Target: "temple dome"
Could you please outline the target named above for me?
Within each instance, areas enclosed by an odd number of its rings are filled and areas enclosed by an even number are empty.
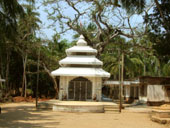
[[[95,55],[97,54],[97,50],[92,48],[93,47],[87,46],[74,46],[66,50],[67,55],[71,55],[75,53],[87,53]]]
[[[92,48],[93,47],[88,46],[87,43],[84,38],[83,35],[81,35],[78,40],[76,45],[66,50],[67,55],[68,56],[63,59],[59,61],[59,63],[61,66],[60,68],[50,73],[54,76],[81,76],[98,77],[106,77],[106,78],[110,77],[110,73],[107,72],[102,69],[101,67],[103,64],[103,62],[96,58],[97,50]]]
[[[82,34],[79,38],[79,40],[77,42],[77,46],[87,46],[87,42],[85,40],[83,35]]]
[[[73,67],[60,67],[59,69],[52,72],[51,74],[54,76],[83,76],[88,77],[86,76],[93,77],[99,77],[108,78],[110,77],[110,73],[109,73],[105,71],[101,68],[89,68]]]
[[[81,65],[79,64],[88,65],[97,65],[95,66],[99,65],[97,66],[102,66],[103,64],[104,63],[99,60],[94,56],[69,56],[59,61],[59,63],[61,66],[74,64],[78,64]]]
[[[87,42],[85,40],[83,35],[82,34],[79,38],[79,39],[76,44],[77,44],[77,45],[70,48],[66,50],[66,52],[68,56],[73,54],[76,53],[88,53],[92,55],[96,55],[97,54],[97,50],[92,48],[93,47],[87,46]]]

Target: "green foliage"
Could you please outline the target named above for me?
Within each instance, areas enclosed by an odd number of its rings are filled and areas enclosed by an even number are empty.
[[[153,12],[147,15],[145,15],[145,23],[147,23],[149,25],[150,31],[149,35],[150,39],[153,43],[153,47],[156,51],[157,56],[158,56],[160,61],[163,63],[167,63],[169,61],[170,55],[170,42],[169,44],[170,36],[170,11],[169,7],[170,5],[170,1],[168,0],[158,0],[158,5],[157,5],[153,8]]]
[[[27,89],[26,92],[28,96],[29,96],[33,95],[33,91],[31,89]]]
[[[170,76],[170,63],[168,63],[164,65],[163,68],[163,75],[166,76]]]
[[[142,75],[143,73],[143,67],[144,65],[141,59],[139,58],[130,58],[126,57],[125,60],[125,66],[126,64],[125,68],[129,73],[129,75],[134,74],[138,76]]]
[[[146,0],[120,0],[123,8],[125,8],[127,11],[127,13],[132,14],[136,12],[139,14],[143,12],[145,8]]]
[[[112,76],[116,79],[118,79],[120,67],[121,67],[121,55],[123,51],[125,54],[124,64],[125,74],[125,79],[131,78],[132,77],[136,77],[142,75],[143,71],[143,65],[144,65],[141,59],[134,53],[127,54],[127,50],[128,52],[131,48],[132,50],[130,43],[125,41],[125,39],[118,37],[113,40],[113,43],[109,44],[106,46],[104,51],[101,55],[101,59],[103,60],[104,64],[104,66],[103,66],[106,71],[110,72]]]
[[[116,59],[114,55],[113,57],[113,54],[106,53],[101,55],[102,60],[104,63],[103,67],[104,67],[105,70],[109,72],[113,75],[118,75],[119,71],[119,62],[117,58]]]
[[[23,7],[19,4],[17,0],[0,0],[0,9],[1,7],[0,12],[0,40],[1,40],[4,41],[6,37],[7,38],[13,40],[15,39],[15,37],[17,34],[16,27],[17,29],[17,17],[19,16],[23,17],[24,16],[24,12]],[[0,42],[1,44],[1,41]]]
[[[145,16],[145,20],[147,31],[144,32],[143,28],[139,30],[135,28],[127,27],[126,20],[130,20],[125,16],[121,15],[125,8],[128,14],[136,13],[141,14],[145,10],[146,0],[102,0],[96,1],[89,0],[81,1],[61,1],[65,3],[77,13],[71,19],[68,15],[64,15],[63,7],[66,5],[60,6],[60,1],[55,1],[47,0],[46,3],[54,3],[52,14],[49,13],[49,19],[59,22],[59,25],[63,33],[67,30],[74,30],[77,34],[72,38],[76,41],[80,34],[83,34],[89,45],[97,49],[98,53],[97,57],[103,61],[103,68],[107,71],[111,73],[111,79],[118,79],[121,63],[121,54],[125,53],[124,62],[124,78],[128,79],[144,75],[159,76],[170,76],[170,66],[169,62],[170,52],[170,42],[169,44],[170,36],[170,12],[169,8],[170,4],[169,0],[158,0],[162,14],[161,14],[159,9],[155,3],[153,10],[150,14]],[[36,85],[37,81],[37,74],[39,74],[39,95],[49,96],[50,93],[53,97],[55,94],[55,87],[53,86],[53,81],[50,76],[49,72],[59,67],[58,61],[66,56],[65,51],[70,46],[75,45],[75,41],[71,42],[71,43],[66,40],[62,40],[57,31],[52,40],[42,40],[41,38],[37,38],[36,31],[41,29],[40,26],[42,22],[39,18],[39,14],[35,8],[35,0],[25,0],[21,6],[16,0],[0,0],[0,8],[1,6],[0,15],[0,75],[8,80],[8,84],[5,86],[7,91],[13,89],[17,91],[21,88],[23,80],[24,69],[23,65],[26,64],[26,76],[27,90],[29,94],[35,96]],[[38,61],[37,60],[40,54],[39,73],[37,70]],[[89,21],[80,23],[78,22],[85,19]],[[122,18],[118,24],[116,23],[119,18]],[[83,8],[78,8],[78,7],[83,4]],[[130,38],[128,41],[123,36]],[[84,18],[89,16],[89,19]],[[139,36],[135,36],[136,33]]]
[[[55,38],[51,41],[47,41],[47,44],[43,43],[44,41],[36,37],[36,30],[39,30],[41,22],[39,18],[39,14],[36,12],[33,4],[30,4],[35,1],[28,0],[29,3],[25,2],[24,1],[22,5],[18,5],[22,8],[24,14],[23,18],[16,13],[16,16],[8,16],[14,21],[10,24],[15,26],[9,31],[16,30],[12,32],[14,33],[8,32],[6,37],[3,31],[0,31],[2,38],[0,38],[0,74],[2,78],[5,78],[8,83],[6,82],[5,90],[7,91],[11,89],[16,90],[18,96],[20,91],[18,90],[23,86],[23,82],[27,89],[27,94],[30,95],[35,96],[37,79],[37,73],[39,74],[39,95],[53,96],[55,95],[55,91],[52,80],[49,75],[44,69],[43,64],[44,64],[48,67],[49,71],[55,69],[59,67],[58,62],[61,58],[65,56],[65,50],[68,46],[67,40],[63,40],[59,41],[59,37]],[[40,69],[38,73],[37,71],[37,64],[38,52],[40,48]],[[23,64],[26,64],[26,68],[25,73],[27,78],[23,81],[24,71]],[[15,40],[12,40],[12,38],[8,38],[7,36],[11,36],[11,35],[15,37]],[[7,22],[3,23],[0,28],[5,29],[3,25]],[[5,14],[10,12],[6,12],[4,10],[0,10]],[[0,5],[3,6],[1,4],[6,2],[0,1]],[[8,8],[7,11],[11,11]],[[5,25],[10,25],[9,23]],[[4,21],[0,21],[1,23]]]

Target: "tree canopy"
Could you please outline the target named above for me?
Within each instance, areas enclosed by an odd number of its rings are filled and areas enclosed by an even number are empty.
[[[7,83],[3,86],[0,82],[0,88],[2,88],[8,93],[15,95],[19,95],[26,96],[30,95],[35,96],[35,86],[37,83],[37,74],[39,74],[39,87],[40,91],[39,96],[49,96],[57,97],[59,79],[51,76],[51,71],[59,67],[58,61],[66,56],[65,53],[65,49],[74,45],[79,35],[83,34],[86,40],[90,46],[95,48],[99,51],[97,57],[104,62],[103,68],[111,73],[111,79],[118,80],[121,60],[120,57],[123,52],[125,54],[124,67],[124,75],[125,79],[130,79],[142,76],[150,75],[151,76],[170,76],[170,25],[170,0],[156,0],[152,1],[142,0],[64,0],[43,0],[40,4],[47,10],[44,10],[47,14],[51,29],[57,28],[55,33],[51,39],[47,39],[37,34],[42,31],[43,22],[36,4],[35,0],[25,0],[21,1],[13,0],[0,0],[0,78],[5,78]],[[70,42],[61,36],[71,30],[73,34],[73,40]],[[140,19],[138,23],[133,22],[138,18]],[[11,92],[15,89],[15,94]]]

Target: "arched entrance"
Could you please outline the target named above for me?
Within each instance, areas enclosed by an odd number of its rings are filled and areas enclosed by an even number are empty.
[[[68,99],[71,100],[80,101],[91,100],[92,98],[92,82],[87,79],[82,77],[77,77],[79,78],[76,78],[72,80],[69,82],[68,95]]]

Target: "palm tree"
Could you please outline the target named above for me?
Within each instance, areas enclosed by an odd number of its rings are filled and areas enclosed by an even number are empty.
[[[17,26],[17,18],[18,16],[22,17],[24,16],[24,12],[23,7],[19,4],[17,0],[0,0],[0,8],[1,6],[0,13],[0,41],[1,44],[3,40],[4,42],[5,38],[13,40],[17,34],[17,30],[16,32]]]
[[[137,57],[126,55],[125,58],[125,63],[124,61],[126,76],[127,74],[128,78],[132,78],[141,76],[143,73],[143,67],[144,65],[142,61],[139,57],[135,56]]]
[[[40,29],[39,24],[37,24],[42,22],[38,19],[39,13],[35,12],[34,11],[34,6],[32,5],[28,5],[24,4],[23,6],[25,11],[25,15],[24,17],[19,19],[18,26],[19,26],[18,29],[19,36],[18,40],[19,44],[19,48],[18,49],[21,53],[22,58],[23,62],[23,76],[22,91],[21,95],[23,95],[24,89],[24,84],[25,86],[25,98],[26,96],[26,90],[27,86],[26,75],[26,69],[28,54],[32,48],[32,46],[34,43],[34,37],[36,36],[35,33],[36,30]]]
[[[16,37],[18,33],[17,32],[17,19],[18,17],[22,17],[24,16],[24,12],[23,7],[19,4],[17,0],[0,0],[0,35],[0,71],[1,69],[0,76],[1,74],[4,78],[6,75],[6,87],[8,87],[9,71],[10,55],[12,48],[13,50],[14,45],[16,42]],[[5,65],[7,66],[2,66]],[[2,61],[3,59],[3,63]]]

